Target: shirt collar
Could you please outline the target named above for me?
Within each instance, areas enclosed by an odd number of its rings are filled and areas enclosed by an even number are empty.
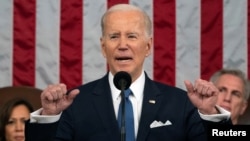
[[[143,70],[141,74],[130,86],[130,88],[134,95],[137,100],[142,99],[143,95],[144,86],[145,82],[145,74]],[[111,87],[111,91],[113,99],[115,100],[116,98],[117,100],[120,95],[120,90],[116,88],[113,82],[114,75],[113,77],[113,75],[110,71],[109,74],[109,83]]]

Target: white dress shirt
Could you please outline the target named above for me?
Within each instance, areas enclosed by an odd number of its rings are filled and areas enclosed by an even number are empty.
[[[138,129],[139,125],[139,122],[141,114],[143,98],[143,93],[145,82],[145,74],[143,70],[142,72],[138,79],[137,79],[131,84],[130,89],[132,90],[133,94],[134,95],[129,97],[132,103],[133,107],[134,116],[135,136],[137,136]],[[52,116],[40,115],[42,108],[31,113],[30,118],[30,122],[45,123],[50,123],[58,121],[61,115],[62,114]],[[114,77],[109,71],[109,83],[111,87],[112,100],[113,100],[115,114],[117,119],[119,106],[121,100],[120,91],[114,86],[113,81],[113,77]],[[220,114],[208,115],[204,115],[199,112],[200,115],[202,119],[217,122],[225,119],[229,119],[230,117],[230,112],[229,112],[222,108],[218,106],[217,107],[220,112]]]
[[[141,114],[142,105],[143,97],[143,93],[145,81],[145,76],[144,72],[142,72],[138,79],[135,80],[130,86],[130,88],[133,93],[133,95],[130,95],[129,98],[133,106],[134,117],[134,121],[135,137],[137,136],[139,122]],[[112,73],[109,72],[109,83],[111,87],[112,98],[114,107],[115,115],[116,113],[116,118],[118,117],[118,113],[119,107],[121,100],[121,94],[120,96],[121,90],[117,89],[114,84],[113,81],[113,77]]]

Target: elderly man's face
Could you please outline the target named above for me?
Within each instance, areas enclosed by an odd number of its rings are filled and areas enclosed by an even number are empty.
[[[125,71],[129,73],[132,77],[132,81],[140,75],[143,68],[143,64],[146,57],[150,54],[151,50],[152,42],[152,38],[148,37],[146,33],[146,29],[145,24],[143,17],[141,13],[137,11],[117,11],[109,14],[106,18],[106,22],[104,26],[104,34],[101,40],[102,48],[102,52],[108,63],[110,71],[114,74],[119,71]]]

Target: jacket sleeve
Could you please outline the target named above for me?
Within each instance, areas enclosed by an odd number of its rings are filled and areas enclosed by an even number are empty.
[[[53,141],[55,136],[58,124],[58,122],[42,124],[40,123],[30,123],[29,119],[25,124],[25,140],[28,141]]]

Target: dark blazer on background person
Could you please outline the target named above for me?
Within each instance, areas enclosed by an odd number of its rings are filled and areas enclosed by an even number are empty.
[[[27,141],[48,141],[52,140],[87,141],[120,141],[120,134],[112,100],[111,91],[108,79],[108,73],[103,78],[78,87],[80,94],[75,98],[73,103],[63,112],[59,121],[51,124],[46,124],[26,123],[26,137]],[[137,141],[162,141],[166,140],[173,141],[202,141],[206,140],[206,131],[203,124],[203,121],[200,117],[197,108],[193,106],[187,95],[186,91],[181,89],[156,82],[151,80],[146,73],[142,110],[137,137]],[[154,128],[150,128],[150,124],[155,121],[160,121],[164,123],[168,120],[171,125],[168,125]],[[56,139],[52,139],[56,132]],[[155,103],[149,102],[154,99]]]

